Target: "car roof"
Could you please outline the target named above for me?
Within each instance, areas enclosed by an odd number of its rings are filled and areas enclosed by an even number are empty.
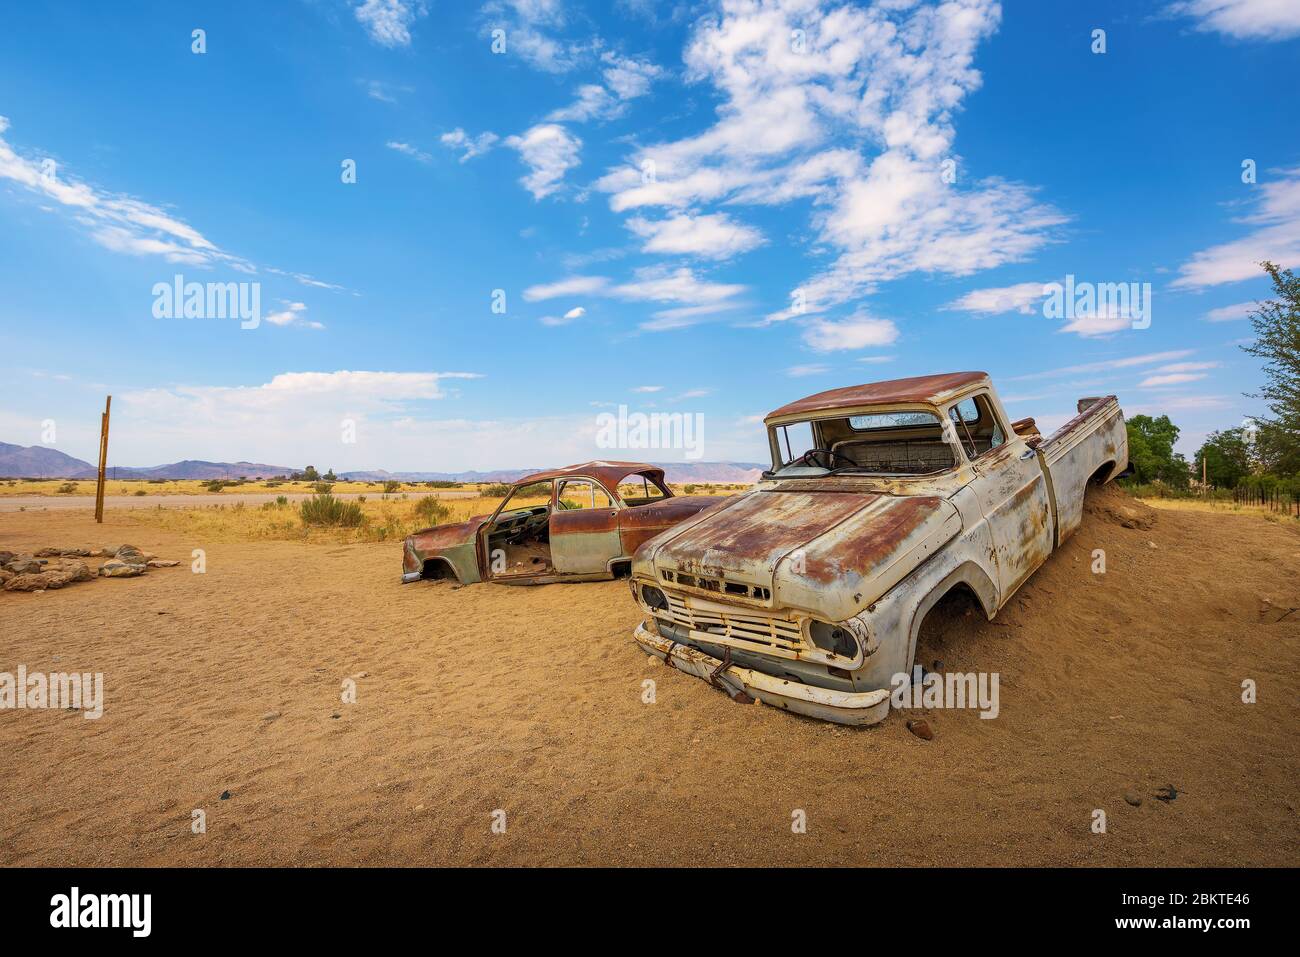
[[[986,372],[968,371],[895,379],[846,387],[818,393],[787,404],[769,414],[765,421],[792,415],[864,406],[909,403],[941,404],[974,384],[989,380]]]
[[[593,477],[608,489],[615,489],[621,480],[631,474],[648,473],[662,482],[664,474],[664,469],[642,462],[627,462],[600,460],[538,472],[521,478],[510,484],[516,487],[557,478],[580,477]]]

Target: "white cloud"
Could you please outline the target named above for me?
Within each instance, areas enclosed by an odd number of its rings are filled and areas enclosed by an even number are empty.
[[[158,255],[170,262],[198,265],[224,264],[251,272],[251,264],[222,250],[191,226],[160,208],[128,196],[110,194],[68,177],[53,161],[28,159],[18,155],[3,137],[9,126],[8,118],[0,117],[0,179],[8,179],[72,211],[76,219],[89,230],[92,239],[109,250],[135,255]]]
[[[394,104],[398,102],[398,94],[413,93],[413,87],[371,79],[361,81],[366,89],[367,95],[371,98],[384,103]]]
[[[829,367],[821,364],[804,364],[790,367],[785,370],[785,374],[790,377],[803,377],[823,374],[829,371]]]
[[[686,267],[671,269],[651,266],[634,270],[634,280],[613,287],[612,294],[620,298],[638,301],[676,302],[699,305],[706,304],[715,304],[739,294],[747,289],[745,285],[718,283],[700,279],[692,270]]]
[[[662,391],[664,387],[661,385],[645,385],[643,386],[633,387],[630,391],[634,393],[656,393]]]
[[[631,280],[616,285],[604,276],[574,276],[551,283],[531,286],[524,290],[524,299],[529,302],[579,295],[590,295],[639,302],[655,302],[675,305],[654,313],[654,319],[641,324],[640,328],[645,331],[664,331],[693,325],[712,315],[737,308],[741,305],[733,299],[748,289],[745,285],[714,282],[700,277],[688,267],[647,266],[635,270]]]
[[[1222,322],[1246,319],[1256,310],[1257,306],[1256,302],[1242,302],[1213,309],[1206,313],[1205,320],[1211,322]]]
[[[497,29],[505,30],[506,54],[519,57],[535,68],[550,73],[564,73],[578,65],[581,49],[556,39],[547,31],[563,27],[565,23],[564,11],[559,0],[492,0],[483,7],[487,32]]]
[[[890,355],[882,355],[878,356],[869,356],[859,357],[857,361],[872,364],[882,364],[891,362],[896,360],[896,356]]]
[[[11,124],[6,117],[0,116],[0,180],[9,180],[69,210],[76,222],[85,228],[93,241],[110,251],[139,256],[159,256],[171,263],[208,267],[225,267],[247,274],[256,274],[257,266],[245,259],[225,251],[183,220],[161,208],[129,196],[111,193],[71,178],[57,165],[46,165],[47,161],[28,159],[18,154],[3,137]],[[268,273],[289,277],[305,285],[337,290],[342,287],[315,279],[307,274],[264,266]]]
[[[860,349],[869,347],[889,345],[897,340],[899,333],[897,326],[890,320],[866,317],[859,314],[845,319],[838,320],[815,318],[804,327],[802,338],[806,345],[815,351],[824,352]]]
[[[1076,316],[1060,328],[1058,332],[1071,332],[1086,338],[1104,336],[1132,327],[1134,319],[1122,310],[1106,309],[1083,316]]]
[[[264,321],[273,325],[282,326],[287,326],[291,325],[315,329],[321,329],[325,328],[322,323],[308,319],[306,315],[308,308],[305,303],[294,301],[280,300],[283,308],[265,316]]]
[[[663,69],[648,61],[620,56],[610,50],[601,55],[604,65],[603,76],[611,91],[622,100],[630,100],[647,94],[653,81],[663,76]]]
[[[355,17],[363,26],[374,42],[390,48],[409,46],[411,42],[410,29],[416,20],[426,15],[428,9],[422,0],[365,0],[354,8]]]
[[[1166,387],[1174,385],[1179,385],[1208,378],[1206,374],[1178,373],[1172,374],[1148,376],[1139,383],[1139,388],[1149,388]]]
[[[680,211],[707,203],[779,204],[798,199],[812,199],[817,240],[837,255],[830,266],[801,286],[810,312],[818,312],[870,292],[875,284],[918,271],[962,275],[1023,259],[1049,241],[1065,216],[1036,199],[1032,188],[991,177],[972,182],[959,168],[956,185],[943,182],[944,161],[952,159],[953,115],[981,79],[973,64],[976,46],[996,29],[1001,7],[993,0],[966,0],[926,6],[890,2],[867,7],[819,5],[811,0],[759,3],[748,0],[723,0],[722,11],[699,20],[685,55],[689,79],[711,82],[723,95],[716,124],[696,136],[644,146],[597,182],[616,212],[658,206]],[[874,158],[836,144],[836,139],[878,147]],[[798,29],[807,47],[800,53],[790,39]]]
[[[763,244],[765,240],[758,230],[736,221],[724,213],[695,215],[680,213],[661,220],[654,221],[639,217],[630,218],[625,224],[633,233],[648,240],[642,247],[643,252],[651,253],[692,255],[712,259],[727,259]]]
[[[1255,228],[1245,237],[1198,251],[1179,270],[1181,274],[1171,285],[1175,288],[1196,289],[1265,276],[1258,263],[1267,259],[1285,268],[1300,265],[1300,167],[1280,171],[1280,178],[1261,182],[1254,187],[1257,195],[1253,202],[1253,211],[1235,221]]]
[[[395,141],[389,141],[385,144],[388,148],[408,156],[422,163],[427,164],[432,160],[431,155],[407,143]]]
[[[584,84],[578,88],[576,98],[572,103],[549,114],[547,120],[583,122],[593,119],[610,119],[618,117],[626,111],[628,101],[643,96],[649,92],[652,81],[662,76],[662,69],[647,61],[622,56],[607,50],[600,58],[606,67],[603,71],[604,85],[597,83]]]
[[[1009,286],[979,289],[971,291],[942,307],[945,310],[957,310],[992,315],[1013,312],[1030,315],[1041,312],[1041,306],[1045,296],[1043,282],[1025,282]]]
[[[561,316],[544,316],[539,320],[543,325],[554,326],[565,325],[580,318],[586,314],[586,309],[580,306],[570,309]]]
[[[1189,349],[1181,349],[1102,360],[1057,368],[1045,371],[1006,377],[1006,381],[1017,381],[1059,377],[1066,374],[1086,373],[1116,370],[1160,363],[1185,358],[1194,352]]]
[[[568,170],[580,165],[578,156],[583,142],[558,124],[544,124],[534,126],[521,135],[511,136],[504,141],[506,145],[518,151],[524,163],[530,167],[530,172],[519,180],[532,194],[535,200],[539,200],[558,191]]]
[[[463,163],[490,150],[499,139],[497,134],[490,132],[484,132],[476,136],[469,135],[462,128],[457,128],[439,137],[441,143],[451,149],[461,151],[459,162]]]
[[[1196,18],[1196,30],[1218,32],[1237,39],[1252,40],[1282,40],[1300,35],[1300,5],[1291,0],[1182,0],[1166,7],[1167,13]]]
[[[1220,363],[1216,361],[1200,361],[1198,362],[1187,362],[1173,363],[1160,366],[1153,371],[1159,373],[1178,373],[1195,372],[1219,367]]]
[[[609,286],[610,280],[600,276],[574,276],[551,283],[534,285],[524,289],[523,297],[526,301],[533,302],[568,296],[597,294],[602,292]]]
[[[599,84],[584,84],[578,88],[577,97],[571,104],[553,111],[547,115],[546,120],[559,122],[563,121],[584,122],[593,118],[608,118],[614,115],[621,105],[611,93]]]

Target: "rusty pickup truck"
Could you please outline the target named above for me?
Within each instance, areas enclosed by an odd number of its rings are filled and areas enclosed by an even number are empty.
[[[630,588],[646,616],[634,634],[643,651],[717,686],[736,699],[763,703],[842,724],[873,724],[888,715],[891,689],[912,672],[917,639],[926,616],[943,598],[963,589],[991,620],[1025,581],[1080,524],[1086,487],[1107,482],[1127,468],[1127,433],[1116,396],[1081,399],[1075,417],[1044,438],[1031,419],[1010,421],[986,373],[964,372],[894,380],[827,391],[786,405],[765,417],[772,467],[751,490],[648,541],[634,556]]]
[[[724,500],[715,496],[675,496],[665,482],[663,470],[647,463],[595,461],[528,475],[514,482],[494,512],[461,522],[421,529],[404,540],[402,582],[407,583],[425,579],[452,579],[464,584],[486,581],[505,584],[537,584],[608,579],[628,573],[631,556],[642,543],[678,523]]]

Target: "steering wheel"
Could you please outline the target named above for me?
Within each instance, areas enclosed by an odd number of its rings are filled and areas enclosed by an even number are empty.
[[[799,461],[805,465],[810,465],[831,470],[835,468],[834,459],[838,458],[851,467],[856,467],[857,463],[846,455],[831,449],[815,448],[807,451],[801,456]],[[825,464],[817,460],[818,455],[825,457]]]

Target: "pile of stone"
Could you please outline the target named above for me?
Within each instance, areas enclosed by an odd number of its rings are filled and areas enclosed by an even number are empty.
[[[144,574],[148,568],[174,567],[180,562],[160,559],[131,545],[113,545],[98,549],[46,547],[31,554],[21,554],[0,550],[0,585],[6,591],[37,591],[60,588],[72,583],[92,580],[97,575],[83,559],[92,557],[107,558],[98,568],[98,575],[106,578],[133,577]]]

